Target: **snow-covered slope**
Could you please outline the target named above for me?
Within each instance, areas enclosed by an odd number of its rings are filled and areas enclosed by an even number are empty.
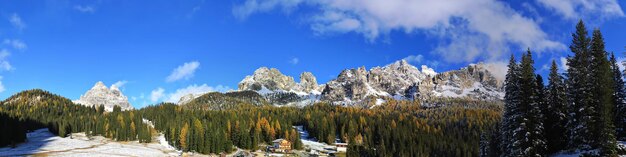
[[[57,156],[70,157],[74,156],[78,157],[87,156],[93,157],[128,156],[180,156],[180,152],[167,145],[161,144],[157,141],[150,143],[140,143],[136,141],[126,142],[118,142],[99,136],[93,136],[92,138],[88,138],[84,133],[73,133],[71,137],[62,138],[54,135],[46,129],[39,129],[27,134],[27,142],[18,145],[14,148],[8,147],[0,148],[0,156]],[[162,135],[156,138],[161,139]]]
[[[133,108],[128,101],[128,99],[116,86],[112,85],[110,89],[106,87],[106,86],[103,82],[99,81],[89,90],[85,94],[81,96],[79,100],[74,100],[74,103],[81,104],[87,106],[94,106],[104,105],[106,111],[112,111],[114,106],[120,106],[124,110],[129,110]]]

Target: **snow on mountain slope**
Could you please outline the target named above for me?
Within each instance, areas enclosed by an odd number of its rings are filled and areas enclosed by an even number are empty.
[[[414,95],[419,95],[421,99],[426,99],[440,97],[465,97],[474,99],[491,100],[501,100],[504,96],[502,85],[503,80],[498,80],[498,78],[491,73],[489,64],[479,63],[470,65],[461,69],[438,73],[425,65],[421,66],[421,70],[403,60],[400,60],[382,67],[374,67],[367,71],[365,67],[361,67],[354,69],[346,69],[341,71],[337,78],[321,85],[317,85],[314,76],[309,73],[303,73],[300,77],[300,83],[296,83],[292,77],[283,75],[277,69],[262,67],[256,70],[253,75],[247,76],[239,83],[239,90],[251,90],[256,91],[263,95],[269,95],[276,92],[283,93],[295,93],[304,99],[298,101],[304,100],[308,97],[317,98],[313,101],[330,101],[339,104],[352,104],[357,103],[371,96],[376,97],[389,97],[399,99],[403,99],[410,98]]]

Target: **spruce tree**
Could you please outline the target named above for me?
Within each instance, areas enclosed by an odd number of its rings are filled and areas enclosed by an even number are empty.
[[[569,68],[567,69],[566,94],[567,94],[569,114],[567,125],[567,133],[569,137],[569,148],[573,150],[578,149],[590,149],[594,137],[590,136],[590,127],[593,123],[591,113],[593,113],[592,109],[590,105],[592,98],[592,93],[591,89],[593,85],[591,84],[589,72],[590,60],[590,41],[587,30],[582,20],[577,24],[575,33],[572,34],[573,39],[569,49],[575,54],[567,59],[567,64]]]
[[[520,118],[519,112],[517,108],[519,103],[520,98],[519,91],[519,66],[514,56],[515,55],[511,55],[505,80],[505,103],[501,127],[500,131],[502,135],[501,136],[500,148],[503,154],[513,156],[513,143],[514,145],[513,130],[519,127],[518,122]]]
[[[591,115],[593,116],[591,132],[588,136],[595,137],[592,147],[600,148],[600,155],[605,156],[616,156],[616,141],[614,133],[613,118],[613,104],[614,100],[613,98],[614,90],[613,76],[610,63],[607,58],[607,54],[605,50],[604,40],[599,29],[594,29],[591,46],[592,59],[591,66],[591,73],[592,93],[593,97],[591,106],[592,110]]]
[[[614,116],[615,116],[614,120],[614,124],[616,128],[616,138],[619,140],[626,140],[626,113],[626,98],[626,89],[624,85],[624,81],[622,78],[622,73],[619,68],[617,61],[613,53],[611,55],[611,63],[612,67],[611,68],[613,72],[614,88],[614,101],[615,109]]]
[[[547,145],[547,153],[554,153],[564,149],[567,143],[567,137],[564,133],[566,129],[565,126],[567,122],[567,113],[566,104],[565,85],[562,76],[558,72],[558,68],[556,63],[553,59],[552,63],[548,80],[549,80],[549,84],[547,88],[547,101],[543,110],[545,118],[544,125],[545,130],[546,128],[545,134]]]
[[[520,100],[519,108],[523,118],[521,119],[520,127],[514,131],[514,136],[516,136],[520,142],[520,147],[516,148],[521,150],[521,156],[545,156],[545,139],[543,135],[543,125],[541,113],[539,106],[541,101],[540,98],[540,91],[543,92],[543,84],[538,84],[536,78],[533,65],[534,63],[530,49],[528,49],[526,55],[522,57],[520,79],[520,96],[525,99]]]

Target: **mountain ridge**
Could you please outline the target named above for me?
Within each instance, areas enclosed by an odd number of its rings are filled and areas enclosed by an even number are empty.
[[[295,82],[293,77],[282,74],[278,69],[272,68],[262,67],[258,69],[251,75],[246,76],[238,85],[240,91],[251,90],[263,95],[279,92],[284,93],[295,93],[302,97],[311,97],[317,101],[328,101],[338,104],[349,104],[356,103],[363,100],[369,96],[380,97],[391,97],[397,99],[411,99],[415,97],[410,95],[419,95],[421,100],[442,97],[452,97],[456,98],[463,97],[482,100],[501,100],[504,95],[502,85],[503,80],[499,80],[491,71],[492,66],[484,63],[471,64],[457,70],[453,70],[437,73],[432,68],[422,65],[421,70],[410,64],[405,60],[399,60],[384,66],[379,66],[373,67],[368,70],[363,66],[357,68],[345,69],[340,72],[336,78],[323,84],[317,84],[316,79],[312,73],[308,72],[303,72],[300,76],[300,82]]]

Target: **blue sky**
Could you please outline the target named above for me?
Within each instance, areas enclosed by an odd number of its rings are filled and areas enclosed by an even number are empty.
[[[468,1],[396,0],[379,1],[375,0],[356,1],[352,0],[318,1],[290,0],[256,0],[214,1],[192,0],[175,2],[162,0],[150,1],[78,1],[54,0],[42,1],[20,0],[0,0],[0,98],[5,98],[21,90],[41,88],[76,100],[99,80],[108,85],[117,83],[133,105],[138,108],[156,102],[173,100],[185,93],[236,89],[239,81],[261,66],[274,67],[296,78],[304,71],[311,71],[321,84],[334,77],[345,68],[382,66],[404,58],[415,66],[427,65],[439,72],[463,67],[470,63],[483,62],[495,65],[501,72],[511,52],[518,55],[528,47],[536,53],[536,66],[539,73],[546,74],[545,66],[553,59],[560,61],[570,53],[568,47],[574,26],[578,19],[584,19],[589,28],[599,27],[605,35],[607,50],[617,53],[621,58],[626,50],[626,19],[623,11],[626,1],[608,0],[549,0],[507,1],[485,0]]]

